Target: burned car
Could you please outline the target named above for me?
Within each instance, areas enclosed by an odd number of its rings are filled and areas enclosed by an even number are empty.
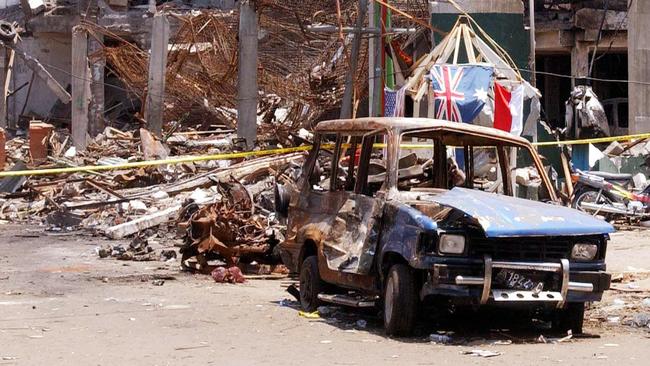
[[[417,310],[424,301],[435,300],[456,306],[514,306],[546,314],[557,329],[581,332],[585,302],[598,301],[611,282],[605,264],[606,245],[613,226],[576,210],[560,206],[550,180],[536,152],[527,140],[494,129],[465,124],[418,118],[364,118],[353,120],[325,121],[317,124],[315,141],[297,184],[284,187],[279,195],[285,206],[277,209],[288,214],[286,240],[280,244],[282,259],[289,269],[300,276],[300,301],[305,311],[314,311],[323,301],[359,307],[379,306],[383,313],[385,329],[388,335],[409,335],[415,323]],[[527,199],[530,188],[515,175],[521,165],[536,173],[538,180],[534,201]]]

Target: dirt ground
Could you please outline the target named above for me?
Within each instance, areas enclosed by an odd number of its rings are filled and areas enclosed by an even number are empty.
[[[644,308],[640,301],[650,296],[647,271],[650,267],[650,232],[628,232],[613,234],[608,255],[611,272],[629,272],[614,292],[610,290],[605,300],[588,312],[587,336],[553,344],[558,337],[540,325],[516,330],[518,323],[508,316],[488,314],[452,327],[455,345],[439,345],[429,342],[429,335],[441,329],[424,319],[416,337],[392,340],[383,335],[379,318],[374,314],[338,308],[326,318],[310,319],[300,316],[297,305],[285,291],[278,280],[254,280],[238,285],[217,284],[208,276],[186,274],[178,271],[179,262],[128,262],[97,258],[94,249],[105,241],[97,237],[43,232],[41,228],[1,225],[0,230],[0,350],[0,365],[174,365],[181,364],[258,365],[357,365],[380,364],[398,365],[517,364],[607,364],[648,365],[650,332],[622,324],[633,313],[650,313],[650,307]],[[485,358],[462,354],[475,349],[497,351],[500,356]],[[165,279],[163,286],[154,286],[153,279]],[[550,343],[537,343],[542,334]]]

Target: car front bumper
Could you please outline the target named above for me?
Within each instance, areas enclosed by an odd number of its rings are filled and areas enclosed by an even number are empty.
[[[435,264],[433,269],[429,272],[427,280],[422,288],[421,298],[431,295],[442,295],[469,300],[473,303],[481,305],[489,304],[522,303],[550,303],[559,308],[563,308],[567,302],[575,302],[598,301],[602,298],[602,293],[609,288],[611,276],[603,271],[596,271],[572,270],[568,259],[562,259],[560,263],[548,262],[529,262],[495,261],[489,256],[485,256],[482,265],[457,265]],[[530,291],[499,288],[493,284],[493,273],[499,269],[518,271],[550,272],[559,275],[559,286],[553,291]]]

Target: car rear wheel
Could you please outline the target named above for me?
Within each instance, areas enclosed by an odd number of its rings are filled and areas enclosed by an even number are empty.
[[[584,320],[584,311],[585,307],[583,302],[577,303],[568,303],[566,308],[558,311],[553,322],[553,326],[554,330],[564,333],[571,329],[572,334],[581,334]]]
[[[576,193],[573,203],[573,208],[591,214],[595,213],[591,210],[583,208],[581,203],[586,203],[602,205],[612,205],[612,200],[603,193],[599,193],[599,191],[591,188],[586,188]]]
[[[418,296],[415,284],[415,279],[411,269],[407,266],[403,264],[396,264],[391,267],[388,274],[385,290],[384,301],[384,325],[387,335],[392,336],[406,336],[411,334],[415,324],[418,302]]]
[[[320,277],[318,267],[318,261],[316,256],[309,256],[303,261],[300,273],[300,298],[301,306],[304,311],[311,312],[316,311],[321,302],[318,298],[318,294],[322,292],[324,284]]]

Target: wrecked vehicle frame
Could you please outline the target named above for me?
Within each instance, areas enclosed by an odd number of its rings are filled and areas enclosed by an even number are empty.
[[[384,324],[388,335],[406,335],[412,331],[418,306],[425,300],[436,299],[459,305],[518,306],[550,315],[556,327],[581,333],[585,302],[600,300],[611,281],[604,262],[607,242],[613,227],[605,222],[557,204],[557,198],[539,157],[529,141],[491,128],[421,118],[364,118],[320,122],[315,129],[317,136],[298,183],[285,187],[288,217],[286,240],[280,245],[283,261],[292,272],[300,273],[300,302],[305,310],[314,311],[323,301],[361,307],[383,304]],[[466,170],[481,169],[472,162],[479,147],[493,147],[492,160],[499,161],[492,171],[503,195],[475,190],[473,175],[461,184],[449,182],[449,151],[463,152]],[[519,148],[530,155],[529,162],[538,172],[547,203],[515,198],[509,148]],[[432,157],[422,164],[404,164],[409,158],[399,156],[407,134],[417,140],[428,139]],[[330,178],[323,180],[320,174],[324,171],[318,159],[324,155],[330,160]],[[373,157],[373,150],[381,149],[386,159],[383,168]],[[327,143],[326,136],[334,136],[336,144]]]

